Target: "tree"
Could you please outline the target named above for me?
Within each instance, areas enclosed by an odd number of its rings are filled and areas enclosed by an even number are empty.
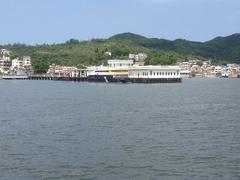
[[[76,67],[79,69],[87,69],[85,68],[87,67],[82,64],[78,64]]]
[[[46,73],[48,70],[49,66],[47,62],[45,61],[40,60],[36,60],[32,62],[32,65],[34,73]]]
[[[71,39],[67,41],[66,40],[66,44],[79,44],[79,40],[75,39]]]

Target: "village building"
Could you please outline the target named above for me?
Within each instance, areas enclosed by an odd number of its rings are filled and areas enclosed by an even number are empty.
[[[145,61],[147,58],[148,57],[147,54],[143,53],[133,54],[130,53],[129,55],[129,59],[133,60],[135,65],[143,66],[145,63]]]
[[[107,63],[108,61],[108,66],[112,68],[116,68],[119,67],[124,68],[125,67],[129,67],[133,66],[133,60],[121,60],[116,59],[112,60],[108,60]]]

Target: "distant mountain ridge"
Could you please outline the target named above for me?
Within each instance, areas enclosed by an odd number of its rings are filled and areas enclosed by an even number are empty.
[[[214,59],[221,60],[229,62],[233,62],[240,63],[240,33],[236,33],[229,36],[223,37],[217,37],[209,41],[203,42],[198,42],[190,41],[182,39],[177,39],[173,41],[168,40],[164,39],[152,38],[146,38],[146,37],[130,33],[123,33],[110,37],[110,39],[124,40],[131,41],[136,44],[148,48],[152,48],[161,50],[172,51],[179,53],[183,55],[191,55],[203,57],[209,59]]]
[[[52,63],[66,65],[96,65],[105,63],[107,59],[113,58],[126,59],[129,53],[134,53],[143,52],[148,54],[147,64],[173,64],[178,61],[192,59],[190,58],[209,59],[216,63],[240,63],[240,33],[233,34],[225,37],[217,37],[209,41],[203,42],[196,42],[183,39],[170,40],[154,38],[149,38],[128,32],[115,35],[107,39],[94,39],[87,41],[80,41],[73,39],[61,44],[43,45],[30,46],[22,44],[17,44],[0,46],[0,48],[5,48],[12,51],[14,56],[18,56],[31,55],[33,60],[46,60],[49,64]],[[106,55],[106,51],[112,52],[112,58]]]

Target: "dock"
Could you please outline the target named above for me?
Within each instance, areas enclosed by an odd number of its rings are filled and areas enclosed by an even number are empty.
[[[43,75],[39,75],[23,76],[14,76],[8,75],[6,76],[2,76],[2,79],[5,80],[45,80],[62,81],[74,81],[78,82],[87,81],[87,78],[85,77],[73,77],[57,76]]]
[[[41,75],[31,75],[33,76],[28,76],[28,79],[31,80],[46,80],[61,81],[76,81],[78,82],[87,81],[87,78],[85,77],[71,77],[61,76],[57,76]]]
[[[4,75],[6,76],[2,76],[2,79],[7,80],[26,80],[30,78],[27,76],[18,76]]]

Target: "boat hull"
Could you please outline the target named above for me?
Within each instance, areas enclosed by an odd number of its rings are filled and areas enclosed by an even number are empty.
[[[90,82],[118,82],[125,83],[130,82],[130,79],[127,77],[114,77],[111,75],[91,75],[89,76],[88,76],[87,80]]]

